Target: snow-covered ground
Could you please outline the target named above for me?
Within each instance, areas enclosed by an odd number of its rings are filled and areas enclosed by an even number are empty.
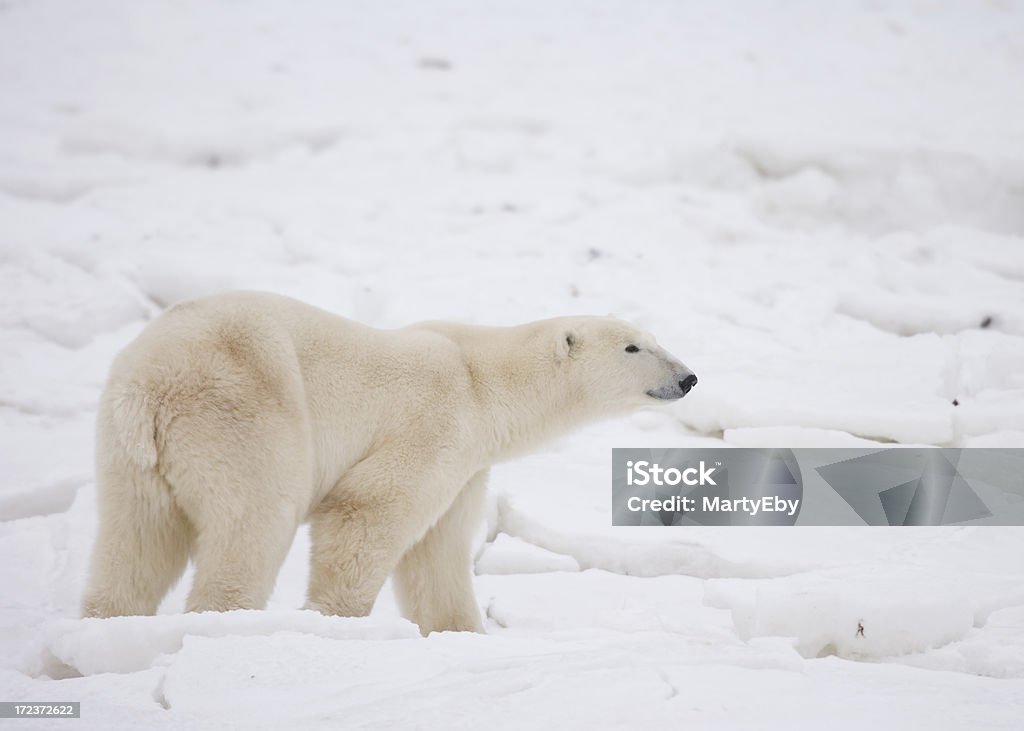
[[[856,446],[881,442],[1024,447],[1024,7],[1021,2],[627,2],[266,2],[2,0],[0,15],[0,700],[82,701],[83,722],[89,728],[750,728],[1022,728],[1024,716],[1024,529],[636,529],[610,527],[610,449],[614,446]],[[309,538],[300,534],[266,613],[182,615],[187,576],[154,619],[74,620],[94,530],[93,409],[111,357],[169,302],[227,288],[268,288],[383,328],[431,317],[500,324],[570,313],[616,314],[648,328],[700,375],[695,393],[671,409],[592,427],[540,454],[494,470],[490,522],[481,535],[476,587],[489,634],[417,636],[385,592],[369,620],[327,618],[301,611]]]

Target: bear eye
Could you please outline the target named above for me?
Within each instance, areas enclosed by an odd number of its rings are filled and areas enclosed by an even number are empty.
[[[626,345],[625,352],[631,353],[635,353],[639,351],[639,348],[635,345],[631,344],[627,346]]]

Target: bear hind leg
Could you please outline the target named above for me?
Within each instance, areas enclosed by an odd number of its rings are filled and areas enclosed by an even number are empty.
[[[186,611],[195,612],[241,609],[263,609],[273,590],[279,570],[293,541],[296,528],[295,509],[289,502],[250,511],[226,524],[218,520],[206,520],[198,525],[193,554],[196,570],[192,588],[186,602]]]
[[[104,471],[99,480],[99,529],[91,560],[91,567],[82,605],[82,614],[86,617],[104,617],[155,614],[161,600],[182,575],[188,561],[192,532],[187,518],[174,502],[167,485],[155,471],[116,464]]]

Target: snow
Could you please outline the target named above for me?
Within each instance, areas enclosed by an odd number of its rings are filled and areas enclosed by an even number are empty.
[[[44,643],[51,656],[46,659],[64,665],[66,671],[84,675],[103,673],[130,673],[150,667],[159,655],[173,654],[182,649],[184,637],[265,636],[280,633],[298,633],[331,639],[362,640],[386,639],[419,636],[418,628],[408,622],[376,622],[372,619],[328,617],[312,611],[270,611],[239,610],[229,613],[214,613],[166,615],[157,617],[118,617],[110,620],[86,619],[56,621],[49,625]]]
[[[475,565],[477,574],[509,574],[544,573],[566,571],[580,571],[580,564],[572,557],[546,550],[536,545],[505,534],[500,534],[492,541],[487,543],[482,554],[476,560]]]
[[[621,529],[610,526],[609,479],[612,446],[1024,446],[1024,3],[888,1],[761,4],[588,0],[567,4],[538,2],[250,3],[7,0],[0,13],[0,700],[79,700],[90,728],[569,727],[1019,728],[1024,714],[1024,532],[1013,528]],[[616,314],[648,328],[701,377],[699,387],[677,406],[587,428],[536,455],[496,467],[476,557],[476,591],[489,634],[417,636],[386,589],[367,620],[327,618],[303,611],[309,532],[300,530],[266,612],[184,615],[189,573],[152,618],[76,619],[95,519],[92,450],[96,400],[112,357],[162,309],[176,301],[233,287],[285,293],[381,328],[437,317],[498,325],[569,313]]]

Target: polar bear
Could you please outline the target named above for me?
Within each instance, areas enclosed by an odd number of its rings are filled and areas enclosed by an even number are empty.
[[[307,607],[335,615],[366,616],[388,575],[393,575],[400,608],[422,631],[483,630],[472,586],[471,540],[482,519],[487,474],[491,464],[523,453],[579,425],[685,396],[697,377],[646,333],[611,317],[562,317],[511,327],[485,327],[430,321],[395,330],[373,329],[289,298],[265,293],[235,292],[179,303],[154,321],[116,357],[100,403],[97,426],[98,533],[82,608],[85,616],[152,614],[192,557],[196,570],[186,609],[198,611],[264,607],[299,524],[309,521],[312,547]]]

